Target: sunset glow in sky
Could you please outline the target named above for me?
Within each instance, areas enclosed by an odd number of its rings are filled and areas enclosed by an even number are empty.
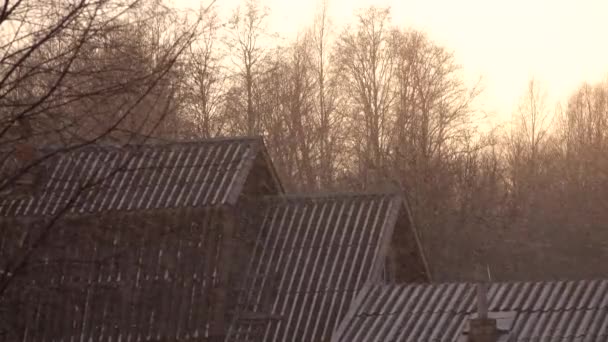
[[[552,107],[559,100],[564,102],[568,95],[585,81],[593,83],[608,79],[608,0],[512,0],[508,1],[486,0],[329,0],[329,11],[336,32],[353,19],[355,10],[371,6],[390,6],[394,24],[403,27],[412,27],[426,32],[432,40],[454,52],[457,62],[462,65],[467,82],[473,84],[481,77],[484,90],[479,102],[480,106],[503,117],[512,114],[525,90],[528,80],[533,77],[540,82],[547,93],[548,106]],[[261,0],[262,4],[270,8],[269,29],[287,38],[292,37],[311,23],[319,0]],[[239,4],[240,0],[218,0],[218,7],[226,14]],[[177,4],[195,7],[199,6],[199,0],[174,0]]]

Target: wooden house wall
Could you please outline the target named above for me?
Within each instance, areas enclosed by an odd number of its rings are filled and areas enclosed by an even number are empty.
[[[401,206],[398,218],[395,224],[390,243],[390,247],[387,252],[385,269],[389,279],[384,279],[389,282],[406,283],[414,283],[427,282],[431,280],[432,276],[426,260],[425,255],[418,237],[414,223],[405,206]]]

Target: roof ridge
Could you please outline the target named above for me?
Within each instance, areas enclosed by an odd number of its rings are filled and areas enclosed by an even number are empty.
[[[239,137],[219,137],[207,138],[196,140],[188,140],[176,141],[168,140],[158,143],[129,144],[121,145],[112,144],[103,142],[99,143],[93,143],[72,149],[63,147],[55,148],[41,148],[40,151],[47,151],[50,153],[56,152],[60,154],[66,154],[89,151],[106,152],[112,152],[129,151],[139,149],[144,150],[158,148],[185,148],[193,146],[198,146],[210,144],[231,143],[241,142],[255,144],[263,144],[263,138],[260,136],[241,136]]]
[[[219,137],[196,140],[173,141],[169,141],[162,143],[136,144],[129,144],[121,146],[103,145],[89,145],[93,147],[120,149],[147,148],[157,148],[180,147],[185,147],[209,144],[229,143],[242,142],[262,143],[263,141],[262,137],[253,137],[248,136],[244,137]]]
[[[402,197],[401,193],[397,190],[393,191],[375,191],[353,192],[329,192],[307,193],[293,193],[276,196],[265,196],[267,200],[285,201],[298,200],[324,200],[339,199],[358,198],[381,197]]]
[[[466,281],[456,281],[434,282],[429,283],[419,282],[392,282],[394,283],[380,282],[372,283],[370,288],[404,287],[427,287],[450,286],[464,285],[467,286],[473,286],[478,282],[471,280]],[[520,280],[496,281],[488,282],[488,285],[507,285],[530,284],[528,285],[540,284],[544,285],[562,283],[580,283],[603,282],[608,282],[608,278],[590,278],[588,279],[564,279],[542,280]]]

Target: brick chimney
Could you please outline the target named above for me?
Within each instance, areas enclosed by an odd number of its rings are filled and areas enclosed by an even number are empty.
[[[477,317],[469,319],[469,323],[468,342],[497,342],[499,336],[499,332],[497,328],[497,323],[496,319],[488,317],[487,283],[477,283]]]

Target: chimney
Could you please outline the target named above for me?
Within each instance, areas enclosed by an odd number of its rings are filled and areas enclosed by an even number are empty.
[[[487,283],[482,282],[477,284],[477,317],[469,319],[469,335],[468,342],[497,342],[499,334],[497,327],[497,323],[496,319],[488,317]]]

